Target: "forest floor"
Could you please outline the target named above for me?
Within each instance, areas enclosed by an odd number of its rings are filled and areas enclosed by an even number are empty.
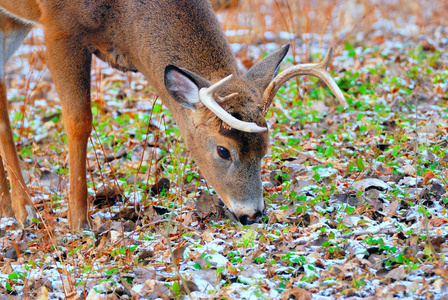
[[[346,97],[350,107],[345,110],[338,106],[331,92],[315,78],[303,77],[290,81],[279,92],[267,117],[270,133],[270,148],[262,164],[262,177],[267,213],[262,223],[243,226],[233,220],[218,204],[218,197],[204,179],[185,147],[170,114],[141,75],[118,72],[99,60],[94,60],[92,68],[92,106],[94,129],[89,143],[88,160],[89,199],[93,228],[73,235],[67,227],[68,152],[60,105],[46,62],[41,29],[35,29],[5,69],[11,120],[25,178],[41,218],[30,228],[20,229],[13,219],[2,218],[0,225],[0,299],[145,299],[149,298],[224,299],[359,299],[364,298],[443,299],[448,297],[448,113],[448,21],[448,6],[442,3],[393,1],[386,5],[380,1],[343,1],[317,9],[314,0],[297,7],[264,0],[257,9],[250,10],[247,5],[219,12],[219,16],[242,68],[249,67],[263,55],[292,40],[294,46],[282,66],[282,70],[295,63],[318,62],[332,45],[336,52],[330,66],[332,75]],[[260,24],[253,20],[267,19],[270,13],[278,19]],[[287,18],[299,16],[300,23]]]

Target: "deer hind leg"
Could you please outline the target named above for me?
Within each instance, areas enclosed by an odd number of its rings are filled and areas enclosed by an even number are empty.
[[[45,30],[45,35],[47,50],[47,57],[50,69],[62,106],[63,118],[68,140],[69,152],[69,169],[70,173],[69,180],[69,222],[71,230],[74,230],[89,227],[86,174],[86,160],[88,139],[90,135],[92,127],[92,116],[90,104],[90,75],[91,53],[83,46],[83,42],[75,36],[61,37],[60,32],[53,32],[51,26],[47,27],[51,29]]]
[[[0,194],[0,212],[4,215],[10,216],[13,212],[17,220],[24,227],[30,224],[36,216],[35,210],[32,202],[22,174],[10,124],[8,112],[8,107],[5,80],[4,79],[4,67],[9,58],[17,49],[31,28],[31,25],[22,23],[9,17],[4,14],[0,13],[0,112]],[[9,194],[5,171],[5,165],[10,180],[12,195]]]

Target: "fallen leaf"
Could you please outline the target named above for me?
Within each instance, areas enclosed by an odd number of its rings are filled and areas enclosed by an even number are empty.
[[[101,294],[97,293],[94,288],[91,288],[85,300],[101,300],[106,299],[106,297],[102,297]]]
[[[367,190],[371,188],[375,188],[384,191],[388,190],[389,186],[388,184],[383,181],[379,179],[373,178],[369,178],[367,179],[361,180],[353,183],[353,188],[356,190]]]
[[[407,275],[407,273],[404,267],[398,267],[388,272],[385,276],[385,278],[389,278],[395,280],[400,280],[404,279]]]
[[[281,293],[281,299],[284,300],[294,299],[299,300],[310,300],[312,299],[310,295],[306,290],[299,288],[289,288],[291,289],[287,289]]]
[[[402,167],[404,175],[411,176],[415,176],[416,172],[415,168],[412,165],[406,164]]]
[[[204,218],[208,215],[213,212],[216,212],[216,207],[217,201],[216,196],[213,196],[208,193],[202,191],[196,202],[196,204],[195,208],[200,218]]]
[[[427,184],[429,180],[435,177],[434,173],[431,171],[427,171],[424,176],[424,180],[423,180],[422,184],[425,185]]]
[[[37,300],[50,300],[48,293],[47,287],[43,286],[39,289]]]
[[[287,218],[287,215],[286,210],[272,210],[268,212],[269,219],[269,223],[273,224],[274,223],[283,223],[287,221],[286,216]]]
[[[432,219],[428,222],[434,227],[439,227],[444,224],[448,223],[448,218],[444,217],[437,217]]]
[[[208,231],[204,231],[201,235],[202,239],[207,242],[212,242],[210,241],[214,240],[214,238],[212,234]]]

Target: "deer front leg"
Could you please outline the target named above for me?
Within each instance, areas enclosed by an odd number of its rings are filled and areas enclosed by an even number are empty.
[[[13,214],[11,203],[11,199],[9,191],[9,185],[7,180],[5,171],[2,159],[0,159],[0,218],[3,217],[11,217]]]
[[[4,81],[4,66],[10,57],[17,49],[31,28],[29,24],[24,24],[0,12],[0,216],[12,216],[14,213],[17,221],[24,227],[28,226],[36,216],[34,206],[30,198],[30,194],[25,184],[22,174],[18,158],[14,141],[8,113],[8,106],[5,82]],[[10,179],[12,194],[9,193],[9,185],[6,177],[5,166]]]
[[[80,229],[89,227],[86,174],[86,156],[88,139],[90,135],[92,127],[92,118],[90,102],[90,73],[91,55],[82,45],[82,41],[77,40],[74,36],[62,37],[60,34],[47,31],[45,33],[46,38],[47,54],[51,74],[61,101],[64,124],[67,132],[69,151],[69,225],[72,230]]]
[[[0,155],[7,168],[11,184],[12,195],[10,196],[8,190],[8,186],[5,175],[3,163],[0,164],[0,181],[2,194],[0,198],[0,204],[5,215],[11,215],[11,210],[15,214],[17,221],[24,227],[28,226],[36,216],[34,207],[31,201],[29,193],[22,175],[11,128],[8,113],[8,108],[6,94],[6,88],[4,82],[0,80]]]

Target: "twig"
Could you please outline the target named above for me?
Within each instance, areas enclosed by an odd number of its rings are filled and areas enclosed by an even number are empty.
[[[173,265],[174,263],[174,268],[173,268],[176,274],[180,280],[182,284],[190,299],[192,299],[191,294],[191,292],[186,282],[182,276],[179,271],[179,267],[177,262],[175,258],[174,260],[174,254],[171,246],[171,242],[169,236],[169,232],[173,214],[172,212],[169,219],[169,222],[167,228],[166,237],[168,250],[170,251],[170,254]]]
[[[11,296],[10,296],[8,292],[0,286],[0,290],[3,291],[4,295],[5,295],[10,299],[14,300],[15,299]]]

